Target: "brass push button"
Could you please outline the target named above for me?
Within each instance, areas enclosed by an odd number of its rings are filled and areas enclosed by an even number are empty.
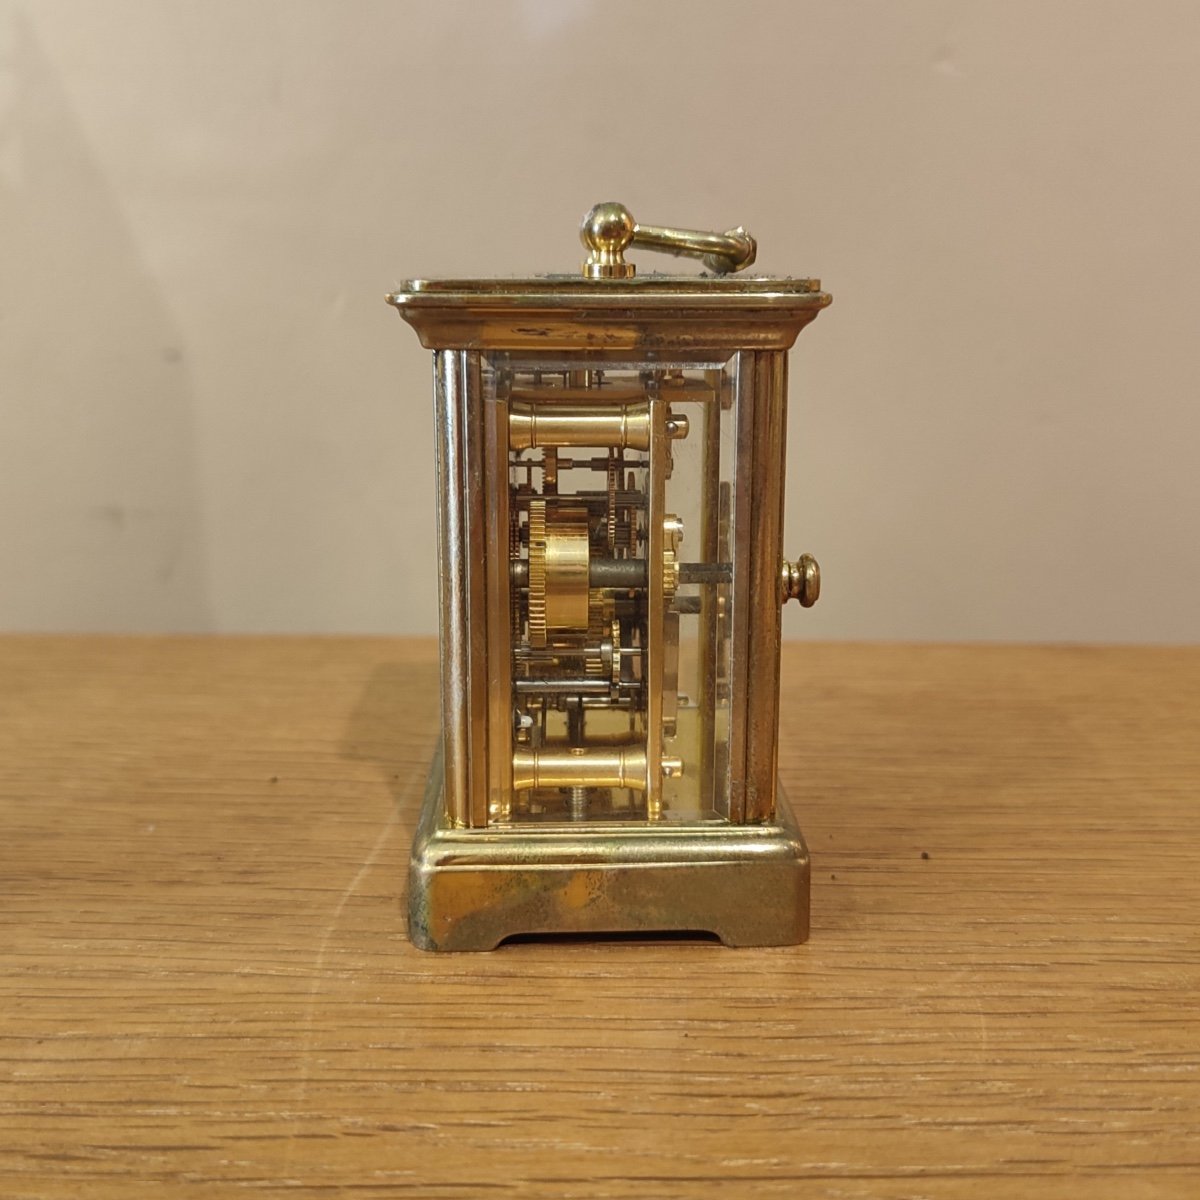
[[[781,603],[785,605],[788,600],[797,599],[802,607],[812,607],[818,600],[820,593],[820,570],[817,561],[811,555],[803,554],[798,560],[792,561],[784,560],[781,569]]]

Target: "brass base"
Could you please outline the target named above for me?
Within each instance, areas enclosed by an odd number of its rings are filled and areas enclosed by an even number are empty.
[[[810,855],[781,793],[775,824],[733,825],[717,822],[674,826],[668,821],[634,825],[586,823],[533,826],[512,825],[476,830],[449,827],[444,817],[442,752],[440,745],[431,769],[410,865],[409,928],[412,943],[423,950],[478,951],[495,949],[505,938],[522,934],[642,933],[668,931],[712,933],[732,947],[791,945],[806,941],[809,929]]]

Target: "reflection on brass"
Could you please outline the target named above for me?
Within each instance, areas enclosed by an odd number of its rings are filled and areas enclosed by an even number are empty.
[[[676,255],[688,255],[701,258],[710,269],[721,274],[739,271],[753,264],[757,250],[756,240],[741,226],[721,234],[665,227],[637,225],[627,208],[615,201],[595,205],[585,216],[581,226],[581,240],[590,253],[583,266],[583,276],[592,279],[629,279],[635,275],[634,264],[624,262],[624,252],[631,246],[640,246]]]
[[[644,588],[646,581],[646,563],[644,559],[591,557],[588,566],[588,577],[591,588],[624,590]],[[720,565],[681,563],[679,567],[680,579],[728,580],[728,567]],[[514,586],[521,587],[528,586],[529,566],[527,560],[515,559],[510,563],[510,577]]]
[[[678,550],[683,538],[683,523],[677,515],[668,512],[663,519],[663,546],[662,553],[663,575],[663,593],[665,601],[670,604],[674,597],[679,585],[680,575],[680,564],[678,558]]]
[[[527,589],[527,622],[530,646],[545,647],[548,629],[546,610],[547,582],[547,548],[546,507],[544,499],[530,501],[528,508],[528,558],[526,563]]]
[[[667,417],[666,428],[667,436],[673,440],[681,440],[687,437],[690,427],[689,417],[684,413],[669,412]]]
[[[645,450],[650,446],[649,407],[647,403],[612,406],[591,405],[587,407],[574,405],[513,403],[510,407],[509,426],[509,445],[515,450],[543,447],[609,447]]]
[[[610,202],[596,205],[584,217],[581,228],[581,240],[590,253],[582,269],[585,276],[592,279],[628,279],[635,275],[635,265],[624,261],[624,251],[632,241],[637,227],[630,212],[621,204]]]
[[[540,788],[567,788],[571,787],[644,789],[647,770],[645,748],[640,742],[624,745],[595,748],[571,747],[547,747],[537,750],[515,750],[513,756],[513,788],[519,791]],[[683,766],[679,758],[666,758],[660,765],[661,773],[673,776],[682,774]]]
[[[686,828],[596,821],[565,821],[523,833],[503,825],[484,834],[450,825],[444,818],[441,748],[433,762],[412,855],[408,897],[410,939],[420,949],[456,952],[493,950],[515,935],[543,932],[584,936],[598,932],[644,934],[667,931],[715,934],[730,947],[791,946],[805,941],[809,933],[810,855],[782,794],[774,821],[756,825],[709,821]]]
[[[545,645],[548,631],[587,630],[589,615],[589,542],[587,509],[556,507],[548,513],[545,499],[535,499],[529,505],[530,524],[528,574],[530,622],[534,645]]]
[[[829,299],[813,279],[636,276],[624,253],[637,246],[705,257],[710,268],[728,274],[753,262],[755,243],[743,230],[703,233],[638,225],[621,205],[602,205],[590,212],[582,233],[590,254],[583,279],[415,281],[388,298],[435,352],[441,571],[443,753],[434,763],[410,873],[410,932],[417,946],[446,950],[488,950],[513,933],[673,930],[713,931],[730,945],[792,944],[808,936],[807,851],[777,790],[777,735],[781,600],[816,601],[820,573],[810,556],[786,562],[782,555],[786,350]]]
[[[783,561],[781,572],[781,596],[783,604],[790,599],[796,599],[804,607],[812,607],[820,596],[820,571],[817,561],[811,555],[805,554],[795,561]]]
[[[629,360],[630,354],[649,352],[660,357],[665,345],[673,354],[708,363],[742,351],[788,350],[798,335],[832,300],[816,279],[737,277],[706,278],[647,275],[616,286],[570,276],[506,280],[413,280],[385,298],[411,323],[426,349],[587,355],[592,364]],[[547,399],[567,398],[547,389]]]

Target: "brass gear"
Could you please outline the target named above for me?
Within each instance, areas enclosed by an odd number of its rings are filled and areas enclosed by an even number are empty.
[[[621,462],[614,450],[610,452],[607,471],[607,496],[606,529],[608,551],[610,555],[615,555],[617,543],[618,516],[616,499],[622,476]]]
[[[626,540],[626,556],[632,558],[637,556],[638,528],[637,509],[631,506],[626,509],[626,526],[625,530]],[[631,493],[637,491],[634,472],[629,471],[626,483],[626,490]]]
[[[510,562],[514,563],[519,560],[521,544],[520,537],[520,519],[519,508],[515,505],[511,505],[509,515],[509,554]],[[510,599],[511,631],[513,642],[519,641],[521,632],[521,620],[519,600],[519,596],[510,584]]]
[[[588,677],[604,677],[607,670],[601,647],[616,623],[613,618],[613,603],[603,589],[596,588],[589,591],[589,612],[588,639],[593,649],[587,654],[585,672]]]
[[[587,635],[590,621],[589,563],[590,559],[589,516],[586,508],[558,503],[557,496],[549,506],[545,497],[538,497],[529,502],[528,589],[528,621],[530,646],[546,647],[549,632]]]
[[[544,498],[530,499],[528,511],[528,636],[530,645],[539,648],[545,647],[547,643],[546,604],[546,506]]]
[[[679,585],[679,563],[678,548],[683,539],[683,523],[676,514],[666,514],[663,521],[664,535],[663,566],[663,587],[664,597],[668,604],[672,601]]]
[[[670,549],[663,549],[663,589],[664,599],[668,604],[673,600],[679,584],[679,564],[676,552]]]

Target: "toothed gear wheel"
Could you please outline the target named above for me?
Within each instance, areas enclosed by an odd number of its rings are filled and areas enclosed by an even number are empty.
[[[589,642],[593,647],[599,641],[605,628],[603,592],[592,588],[589,592],[589,605],[588,638]],[[589,677],[602,677],[605,673],[605,666],[599,653],[589,652],[585,658],[585,675]]]
[[[638,542],[638,521],[637,510],[631,507],[627,509],[625,533],[627,539],[626,546],[626,553],[628,557],[636,557]],[[626,490],[631,493],[636,491],[636,482],[634,473],[629,471],[626,483]]]
[[[529,643],[535,647],[545,647],[547,643],[546,598],[546,509],[545,499],[532,499],[529,504],[528,517],[528,617]]]
[[[676,552],[670,549],[665,549],[663,553],[663,586],[664,598],[669,604],[673,599],[679,585],[679,565]]]
[[[679,563],[678,548],[683,539],[683,523],[676,514],[667,514],[664,518],[663,583],[664,597],[668,603],[672,600],[679,586]]]
[[[509,529],[509,554],[511,563],[519,560],[521,548],[519,510],[515,505],[510,508]],[[510,593],[511,632],[514,641],[520,640],[521,622],[519,598],[514,588]]]
[[[617,494],[621,480],[621,464],[616,455],[610,452],[610,457],[607,472],[606,541],[610,555],[615,553],[617,545],[618,522],[617,501]]]

